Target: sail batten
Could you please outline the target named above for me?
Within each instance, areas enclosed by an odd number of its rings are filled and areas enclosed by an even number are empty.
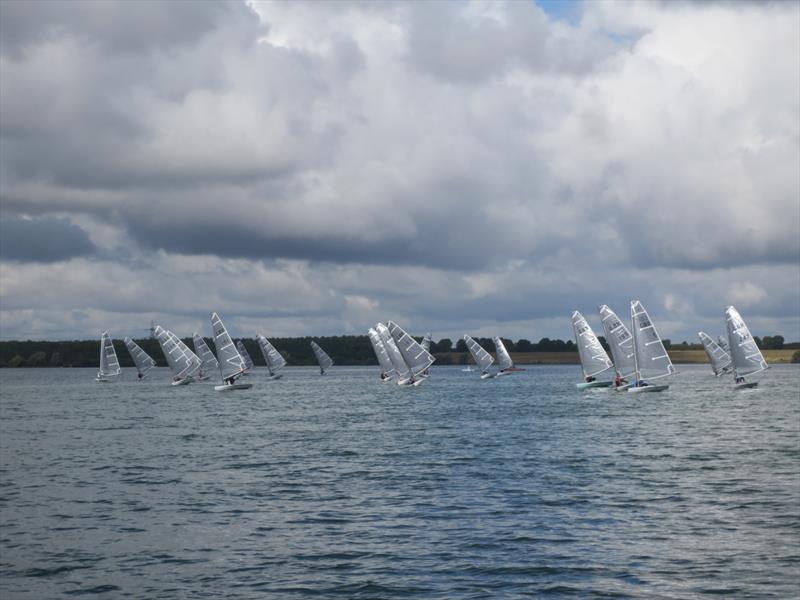
[[[585,377],[592,377],[613,367],[614,365],[608,356],[599,340],[587,321],[580,312],[574,311],[571,319],[582,368]]]
[[[488,352],[469,335],[465,334],[464,339],[469,350],[472,356],[482,373],[485,373],[494,361],[494,359],[489,352]]]
[[[766,370],[768,366],[760,350],[757,346],[747,326],[739,313],[734,307],[730,305],[725,312],[728,337],[728,343],[735,377],[742,377]]]
[[[643,378],[656,379],[673,374],[675,369],[658,333],[642,303],[638,301],[631,301],[631,314],[637,371],[637,381]]]
[[[138,371],[140,378],[143,378],[150,370],[156,366],[156,362],[139,346],[130,337],[125,337],[124,342]]]
[[[606,305],[600,305],[599,310],[606,340],[610,348],[616,373],[622,378],[626,378],[635,374],[635,363],[633,351],[633,339],[631,333],[615,313]]]
[[[221,377],[223,381],[234,379],[242,374],[246,368],[245,363],[242,357],[239,353],[222,321],[215,311],[211,316],[211,320],[214,343],[218,353],[218,361]]]
[[[435,359],[431,354],[427,351],[406,332],[398,325],[392,321],[388,321],[387,327],[403,358],[413,376],[418,376],[422,374],[431,366]]]

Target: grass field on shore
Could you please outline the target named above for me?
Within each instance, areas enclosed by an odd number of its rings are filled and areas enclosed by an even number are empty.
[[[521,353],[511,352],[511,356],[515,363],[520,365],[531,364],[576,364],[580,362],[577,352],[539,352]],[[708,362],[705,352],[701,350],[673,350],[668,351],[672,360],[675,364],[700,364]],[[778,364],[791,363],[793,353],[797,351],[793,349],[783,349],[781,350],[763,350],[762,352],[769,364]],[[472,364],[473,362],[468,353],[461,353],[453,352],[437,354],[437,363],[442,364]]]

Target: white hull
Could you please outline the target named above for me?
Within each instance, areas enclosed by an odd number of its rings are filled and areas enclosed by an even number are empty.
[[[211,377],[207,376],[200,376],[196,378],[196,381],[206,381]]]
[[[279,373],[277,374],[269,375],[268,380],[277,380],[281,378],[282,378],[283,375]]]
[[[96,377],[95,381],[101,383],[109,383],[115,381],[114,379],[100,376],[101,377]]]
[[[415,387],[421,386],[423,382],[424,384],[425,378],[421,378],[416,380],[411,384]]]
[[[180,380],[171,382],[172,387],[173,386],[177,386],[186,385],[192,382],[192,379],[188,378],[186,378]]]
[[[487,379],[494,378],[496,375],[493,373],[482,373],[480,377],[481,380],[485,380]]]
[[[218,385],[214,387],[215,391],[222,392],[232,391],[237,390],[243,390],[252,388],[254,384],[246,383],[236,383],[230,384]]]
[[[630,393],[658,392],[664,391],[668,389],[670,385],[648,385],[644,386],[640,386],[632,387],[627,388],[627,392]]]
[[[739,390],[750,389],[754,388],[758,386],[758,382],[745,382],[743,383],[737,384],[734,386],[734,390]]]

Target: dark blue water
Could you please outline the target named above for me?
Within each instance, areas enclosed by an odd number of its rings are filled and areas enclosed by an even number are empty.
[[[323,378],[313,369],[289,369],[285,380],[270,383],[262,373],[251,376],[254,390],[219,395],[207,383],[171,388],[164,369],[140,384],[128,370],[119,384],[96,384],[91,369],[0,370],[0,515],[0,597],[40,599],[74,595],[147,598],[509,598],[539,596],[682,598],[701,596],[773,598],[797,597],[800,589],[800,368],[775,367],[764,375],[761,390],[732,392],[730,380],[716,380],[706,367],[681,367],[669,393],[631,396],[604,391],[576,392],[577,367],[540,367],[484,383],[456,368],[437,368],[424,387],[409,389],[378,382],[376,369],[336,368]]]

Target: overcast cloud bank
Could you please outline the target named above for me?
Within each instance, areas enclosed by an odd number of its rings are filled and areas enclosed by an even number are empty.
[[[218,309],[235,334],[299,335],[361,333],[378,319],[395,319],[414,332],[433,331],[435,338],[463,334],[567,338],[572,309],[591,316],[597,304],[607,303],[624,315],[630,298],[642,299],[666,337],[690,340],[698,329],[722,331],[724,306],[735,303],[757,335],[777,333],[800,340],[800,4],[586,2],[569,22],[550,16],[534,3],[211,3],[77,3],[8,1],[0,4],[0,143],[2,337],[86,338],[107,327],[118,337],[148,326],[151,318],[180,333],[208,332],[208,312]]]

